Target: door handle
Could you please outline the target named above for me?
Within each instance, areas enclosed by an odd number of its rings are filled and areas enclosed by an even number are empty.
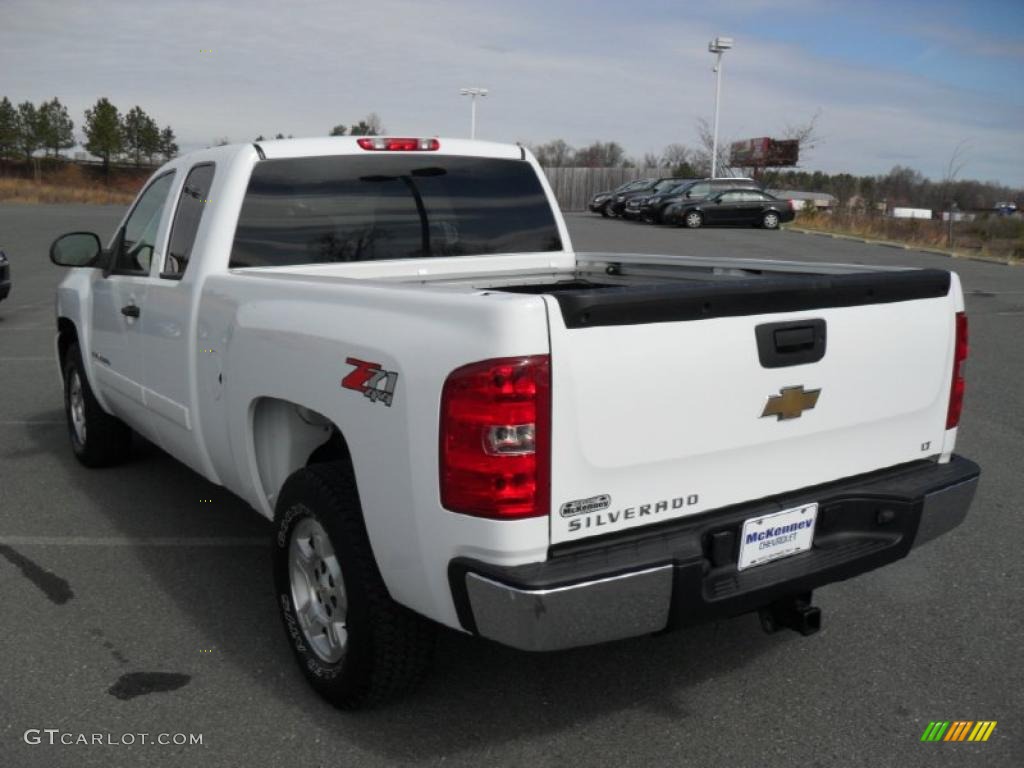
[[[827,327],[824,319],[811,319],[802,321],[762,324],[755,327],[755,333],[760,363],[765,368],[778,368],[817,362],[825,356],[827,341]]]
[[[140,317],[141,311],[137,305],[131,304],[122,307],[120,311],[123,315],[127,317],[136,318]]]

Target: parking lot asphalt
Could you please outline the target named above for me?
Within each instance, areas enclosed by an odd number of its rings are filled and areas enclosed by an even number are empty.
[[[68,446],[53,347],[52,295],[62,272],[47,262],[48,242],[66,230],[95,230],[107,239],[123,210],[105,207],[0,205],[0,247],[12,258],[13,290],[0,312],[0,766],[516,766],[915,766],[1024,765],[1024,666],[1021,662],[1024,598],[1022,494],[1024,490],[1024,269],[793,233],[740,229],[676,230],[570,214],[569,225],[577,250],[753,257],[952,268],[963,278],[972,327],[967,397],[958,450],[983,465],[982,485],[965,525],[892,566],[817,591],[825,628],[813,637],[762,634],[755,616],[744,616],[680,632],[548,655],[528,655],[446,631],[441,637],[434,672],[420,692],[382,710],[347,715],[330,708],[308,688],[292,659],[272,599],[268,524],[242,502],[148,445],[138,445],[130,464],[96,472],[78,465]],[[988,743],[921,743],[921,733],[931,720],[997,720]],[[125,742],[124,734],[202,734],[202,745],[87,744],[49,745],[45,728]],[[41,744],[25,743],[29,729],[39,729]]]

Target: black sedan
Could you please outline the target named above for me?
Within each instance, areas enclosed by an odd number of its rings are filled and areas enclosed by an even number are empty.
[[[686,180],[681,178],[673,177],[667,177],[658,180],[647,187],[638,189],[624,195],[617,195],[613,204],[617,214],[627,219],[639,219],[641,215],[641,208],[644,201],[652,196],[662,195],[666,194],[671,190],[682,185]]]
[[[777,229],[781,223],[792,221],[795,216],[792,201],[779,199],[767,193],[752,189],[733,189],[701,199],[685,200],[674,204],[665,211],[664,218],[666,222],[690,228],[721,224],[759,226],[766,229]]]
[[[617,196],[649,188],[658,180],[649,178],[626,182],[613,190],[597,192],[592,198],[588,206],[590,212],[599,213],[605,217],[616,214],[610,209],[610,205]]]
[[[669,200],[678,195],[693,184],[697,180],[689,179],[680,179],[678,183],[661,191],[652,190],[649,195],[641,196],[630,201],[626,207],[627,216],[634,212],[637,217],[646,222],[661,223],[663,219],[663,214]]]
[[[9,262],[4,252],[0,249],[0,301],[8,296],[11,286]]]

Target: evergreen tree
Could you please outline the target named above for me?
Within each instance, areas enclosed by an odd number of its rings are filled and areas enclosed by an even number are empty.
[[[19,125],[18,112],[8,98],[4,97],[0,102],[0,159],[14,159],[19,149]]]
[[[160,133],[159,146],[159,152],[163,157],[165,161],[169,161],[178,154],[179,148],[175,141],[176,137],[170,126],[166,126]]]
[[[74,124],[69,115],[66,107],[56,97],[50,101],[43,103],[38,110],[41,145],[48,151],[52,150],[54,156],[59,158],[61,150],[72,148],[76,143],[73,130]]]
[[[18,146],[26,160],[31,160],[34,152],[42,146],[40,138],[40,122],[38,110],[31,102],[27,101],[18,105]]]
[[[156,122],[151,118],[147,116],[143,125],[140,137],[141,148],[147,159],[148,163],[152,165],[154,156],[160,153],[161,145],[161,134],[160,129]]]
[[[123,142],[123,150],[134,162],[135,166],[141,166],[143,157],[146,153],[146,135],[148,124],[153,122],[150,117],[138,106],[134,106],[124,117],[122,124]]]
[[[103,160],[104,175],[109,175],[110,160],[121,152],[124,145],[122,131],[120,115],[116,107],[105,98],[100,98],[93,108],[85,110],[85,124],[84,129],[86,140],[85,147],[89,152]]]

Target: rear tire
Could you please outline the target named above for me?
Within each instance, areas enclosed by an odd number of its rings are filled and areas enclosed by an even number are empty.
[[[764,228],[770,230],[778,229],[780,224],[780,218],[778,214],[770,211],[763,215],[761,226]]]
[[[120,420],[104,411],[95,397],[88,380],[77,343],[69,345],[63,361],[64,403],[70,440],[75,457],[84,465],[91,468],[111,466],[125,461],[130,454],[132,435],[130,428]]]
[[[431,623],[391,600],[371,551],[352,471],[346,461],[311,465],[294,473],[284,484],[276,506],[274,552],[274,571],[277,601],[292,650],[310,685],[333,706],[350,710],[375,706],[414,688],[427,673],[433,653],[435,629]]]

